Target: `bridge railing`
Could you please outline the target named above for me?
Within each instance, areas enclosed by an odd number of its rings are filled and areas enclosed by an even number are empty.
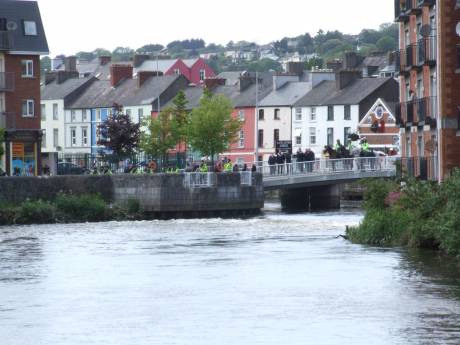
[[[241,185],[246,185],[251,186],[252,184],[252,172],[250,171],[242,171],[241,173],[240,171],[241,181]]]
[[[185,173],[184,176],[184,186],[190,188],[210,187],[214,186],[216,182],[216,178],[214,173]]]
[[[286,164],[281,164],[271,165],[264,163],[258,167],[258,171],[262,173],[266,178],[272,177],[310,175],[326,175],[348,173],[352,172],[354,173],[378,171],[396,171],[396,157],[355,157],[357,158],[337,159],[324,159],[307,162],[298,162]]]

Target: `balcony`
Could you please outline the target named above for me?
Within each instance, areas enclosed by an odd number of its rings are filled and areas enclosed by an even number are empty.
[[[405,22],[409,20],[409,16],[407,13],[406,1],[402,0],[395,0],[395,21],[400,21]]]
[[[14,91],[14,73],[12,72],[0,72],[0,92],[10,91]]]
[[[394,55],[394,60],[395,72],[398,73],[404,72],[406,69],[406,51],[404,50],[398,50],[400,51],[396,51]]]
[[[435,126],[437,117],[437,97],[426,97],[413,101],[415,109],[417,116],[417,120],[419,124],[421,123],[427,125]]]
[[[417,65],[416,62],[416,58],[415,60],[417,49],[417,45],[415,44],[411,44],[406,47],[406,68],[412,68],[412,67]]]
[[[411,102],[402,102],[395,105],[396,113],[395,115],[398,122],[399,119],[400,123],[400,127],[403,127],[410,126],[414,121],[415,106],[413,101],[409,101]]]
[[[0,31],[0,51],[7,51],[12,49],[13,47],[12,37],[11,36],[9,31]]]
[[[418,65],[427,65],[432,66],[436,65],[437,56],[437,52],[436,39],[433,37],[426,37],[428,38],[423,38],[419,40],[418,44],[417,53],[417,59]]]

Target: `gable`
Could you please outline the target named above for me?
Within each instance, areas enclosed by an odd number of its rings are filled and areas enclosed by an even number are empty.
[[[376,101],[368,111],[359,124],[360,127],[370,127],[375,120],[379,121],[383,120],[387,127],[396,127],[396,119],[390,107],[380,98],[376,100]]]

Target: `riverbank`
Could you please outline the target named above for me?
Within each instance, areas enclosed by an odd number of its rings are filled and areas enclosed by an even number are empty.
[[[455,171],[451,177],[441,184],[417,181],[409,181],[402,184],[394,180],[383,180],[369,181],[365,182],[367,190],[364,197],[365,201],[363,205],[366,212],[363,220],[358,226],[348,227],[346,233],[348,239],[355,243],[383,246],[404,246],[416,248],[430,248],[439,250],[453,256],[460,257],[460,171]]]

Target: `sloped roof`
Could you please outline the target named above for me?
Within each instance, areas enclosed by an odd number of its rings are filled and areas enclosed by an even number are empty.
[[[145,81],[141,88],[137,88],[137,79],[126,79],[114,88],[111,84],[109,80],[97,80],[79,97],[68,107],[75,109],[96,108],[112,107],[115,102],[124,106],[146,105],[151,104],[173,84],[178,79],[182,77],[178,75],[152,77]]]
[[[292,106],[301,98],[311,91],[312,87],[312,83],[308,82],[288,82],[280,88],[271,92],[261,101],[259,105],[263,107],[274,106]]]
[[[186,105],[187,110],[191,110],[197,107],[198,107],[199,104],[204,91],[205,90],[201,87],[193,86],[189,86],[183,90],[185,97],[187,101],[187,107]],[[161,109],[164,109],[173,106],[173,99],[162,106],[161,105]]]
[[[30,52],[38,54],[48,54],[49,50],[47,41],[37,1],[35,1],[0,0],[0,15],[2,18],[6,18],[7,22],[16,24],[16,29],[14,30],[8,31],[12,44],[10,51],[19,52]],[[24,35],[24,21],[34,21],[36,24],[37,36],[28,36]]]
[[[187,67],[191,68],[199,59],[200,58],[194,58],[192,59],[182,59],[182,60]]]
[[[136,69],[137,72],[142,71],[157,71],[157,70],[162,72],[165,73],[179,60],[177,59],[170,59],[168,60],[147,60],[145,61],[139,66]]]
[[[89,77],[87,78],[75,78],[67,79],[64,83],[58,84],[56,80],[48,84],[41,87],[41,100],[56,100],[65,99],[69,95],[81,87],[87,84],[93,80]]]
[[[296,101],[295,106],[311,106],[334,105],[351,105],[358,104],[365,98],[389,81],[393,78],[363,78],[357,80],[350,85],[340,90],[336,89],[336,81],[324,81],[319,84],[297,102]]]

